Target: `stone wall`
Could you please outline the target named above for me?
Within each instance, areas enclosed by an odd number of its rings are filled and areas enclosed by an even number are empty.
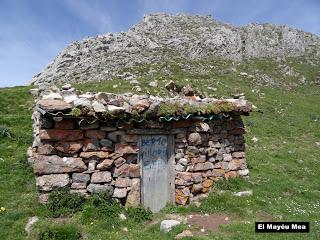
[[[70,187],[70,191],[87,195],[94,192],[108,191],[114,198],[119,199],[125,206],[137,206],[140,202],[141,171],[138,159],[138,140],[140,134],[170,134],[174,135],[175,163],[175,200],[177,204],[185,205],[191,201],[207,196],[216,181],[223,178],[229,179],[239,175],[244,176],[249,173],[245,159],[243,135],[245,132],[240,115],[230,114],[226,117],[208,121],[185,120],[173,121],[164,123],[155,121],[132,122],[127,124],[118,124],[111,122],[88,121],[79,118],[47,117],[36,110],[33,114],[34,126],[34,142],[32,147],[29,151],[30,161],[33,165],[37,187],[40,193],[40,201],[45,202],[49,192],[64,187]]]

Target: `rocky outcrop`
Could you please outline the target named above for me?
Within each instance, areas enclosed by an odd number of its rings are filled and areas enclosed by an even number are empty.
[[[209,58],[240,60],[246,58],[297,56],[308,54],[320,55],[320,38],[315,35],[285,26],[281,26],[270,24],[250,24],[242,27],[238,27],[216,21],[210,16],[196,16],[181,14],[174,15],[159,13],[146,15],[141,22],[133,27],[127,32],[105,34],[74,42],[60,53],[44,70],[33,77],[32,83],[37,85],[46,84],[69,83],[95,81],[104,81],[116,77],[131,80],[136,77],[133,73],[125,72],[123,69],[141,64],[154,64],[164,62],[169,64],[179,60],[186,61]],[[105,110],[101,105],[93,104],[96,110]],[[192,71],[192,67],[187,67],[188,71]]]

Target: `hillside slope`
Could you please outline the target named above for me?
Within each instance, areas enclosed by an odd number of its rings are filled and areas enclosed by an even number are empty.
[[[110,33],[74,42],[65,49],[41,72],[34,76],[31,82],[36,85],[45,83],[54,84],[69,82],[77,83],[84,82],[109,80],[116,77],[127,79],[138,78],[145,75],[133,74],[130,68],[142,65],[156,65],[166,63],[167,65],[182,64],[182,69],[192,73],[197,71],[187,62],[192,61],[211,59],[224,59],[232,62],[252,58],[274,58],[279,60],[284,57],[293,57],[304,56],[311,64],[315,58],[320,56],[320,40],[318,36],[285,26],[280,26],[269,24],[251,24],[242,27],[238,27],[216,21],[210,16],[187,15],[183,14],[173,15],[159,13],[147,15],[139,24],[132,27],[128,32]],[[173,72],[168,68],[164,68],[167,75]],[[210,68],[209,64],[206,69]]]

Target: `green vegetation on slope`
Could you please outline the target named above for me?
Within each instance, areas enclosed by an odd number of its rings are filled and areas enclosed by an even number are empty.
[[[247,179],[238,179],[230,181],[221,181],[215,185],[215,192],[198,207],[192,205],[185,207],[169,206],[160,213],[153,217],[154,221],[163,218],[165,213],[189,214],[194,212],[209,213],[226,213],[233,220],[231,224],[224,226],[217,232],[210,235],[210,239],[280,239],[320,239],[320,193],[319,189],[320,181],[320,104],[320,87],[313,83],[313,79],[320,70],[319,65],[311,66],[295,58],[288,64],[306,77],[306,85],[301,85],[299,81],[300,77],[282,75],[277,77],[277,68],[265,60],[241,64],[237,67],[237,72],[226,72],[212,71],[212,75],[190,75],[176,67],[176,74],[164,77],[154,74],[153,79],[147,77],[139,79],[142,92],[165,95],[164,85],[167,80],[174,80],[178,83],[190,83],[197,89],[210,95],[227,96],[233,93],[244,92],[247,98],[255,104],[263,113],[253,113],[248,117],[243,118],[248,132],[246,136],[247,148],[247,158],[251,176]],[[79,231],[84,239],[173,239],[176,234],[187,228],[186,224],[182,225],[167,234],[159,232],[159,223],[155,224],[131,222],[127,223],[128,232],[121,229],[124,225],[114,228],[110,227],[109,217],[96,217],[96,212],[90,205],[73,214],[68,213],[65,217],[53,218],[47,208],[38,204],[34,178],[31,168],[27,166],[25,153],[31,142],[31,118],[32,99],[25,86],[15,88],[0,89],[0,125],[10,132],[11,137],[0,135],[0,207],[5,207],[5,211],[0,212],[0,239],[25,239],[24,228],[28,218],[36,215],[41,219],[36,225],[32,237],[69,232],[70,236],[77,236]],[[258,220],[291,221],[310,221],[312,231],[308,234],[254,234],[254,223]],[[140,92],[132,89],[132,85],[127,81],[117,79],[104,83],[90,83],[77,87],[86,91]],[[256,78],[238,74],[243,71],[252,76],[256,70],[266,74],[274,79],[272,84],[259,84]],[[233,197],[232,192],[253,189],[253,197]],[[148,81],[158,79],[158,88],[149,87]],[[61,221],[67,227],[61,228]],[[217,193],[224,189],[223,195]],[[213,64],[225,64],[217,61]],[[48,227],[49,231],[43,231]]]

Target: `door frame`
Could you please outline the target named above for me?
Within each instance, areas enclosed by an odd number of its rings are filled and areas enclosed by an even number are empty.
[[[167,136],[168,140],[168,144],[167,148],[168,152],[167,151],[168,167],[168,172],[169,184],[168,188],[169,192],[169,196],[168,203],[175,203],[175,162],[174,143],[175,143],[173,134],[163,133],[154,133],[150,132],[150,134],[146,133],[138,135],[138,156],[137,163],[139,164],[140,168],[140,177],[141,175],[140,184],[140,202],[144,207],[144,203],[143,182],[143,165],[140,158],[141,138],[142,136],[157,135],[163,135]]]

